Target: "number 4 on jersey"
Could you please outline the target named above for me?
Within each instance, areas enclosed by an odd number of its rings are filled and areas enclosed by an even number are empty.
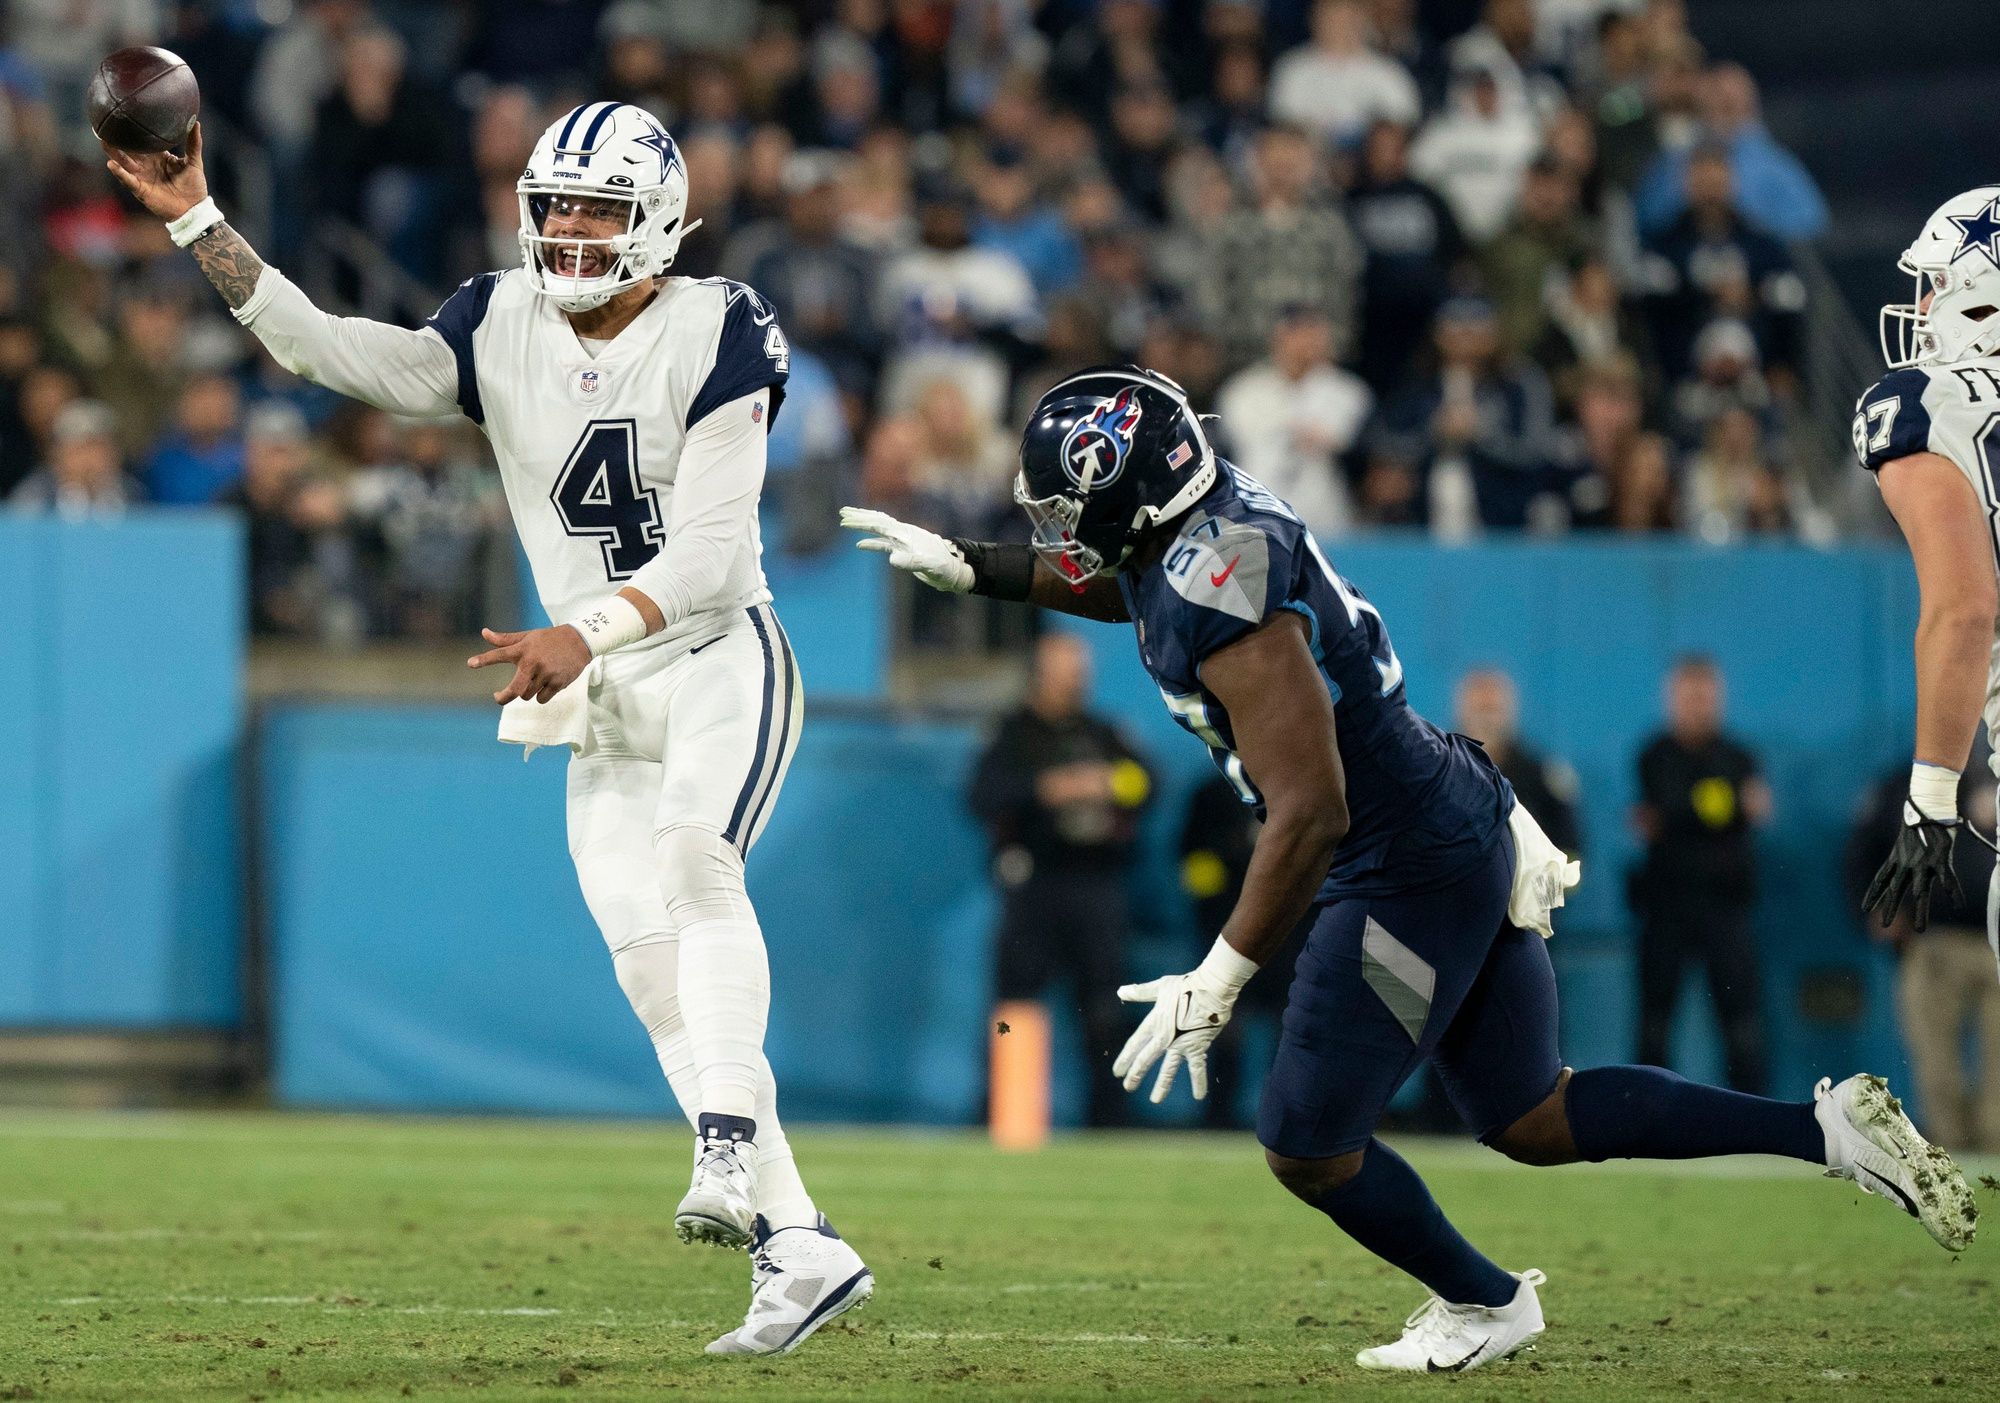
[[[599,538],[609,581],[625,580],[658,554],[665,538],[657,492],[642,485],[636,461],[634,420],[592,421],[578,440],[553,487],[550,498],[569,536]]]

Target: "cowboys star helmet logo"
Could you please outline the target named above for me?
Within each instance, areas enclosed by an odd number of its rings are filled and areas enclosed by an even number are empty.
[[[1111,485],[1122,474],[1141,415],[1141,407],[1133,390],[1128,388],[1081,419],[1070,429],[1061,446],[1060,455],[1064,474],[1085,493]]]
[[[1970,216],[1948,216],[1949,222],[1958,228],[1962,239],[1949,260],[1954,264],[1961,257],[1976,250],[1983,252],[1995,267],[2000,267],[2000,199],[1995,199]]]

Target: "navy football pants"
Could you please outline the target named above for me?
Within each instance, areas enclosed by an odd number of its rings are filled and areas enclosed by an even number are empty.
[[[1513,864],[1512,836],[1504,834],[1474,868],[1447,886],[1419,892],[1338,900],[1321,908],[1298,960],[1274,1064],[1263,1094],[1257,1136],[1265,1147],[1288,1158],[1321,1160],[1361,1149],[1371,1139],[1384,1108],[1422,1060],[1431,1060],[1455,1112],[1486,1143],[1552,1093],[1561,1072],[1555,979],[1543,939],[1506,921]]]

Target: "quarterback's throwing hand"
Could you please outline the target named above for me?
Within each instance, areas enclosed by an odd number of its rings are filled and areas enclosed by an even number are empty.
[[[1230,1017],[1239,990],[1211,980],[1199,968],[1188,973],[1118,988],[1118,997],[1125,1002],[1154,1004],[1119,1054],[1112,1068],[1128,1092],[1137,1089],[1156,1059],[1162,1063],[1149,1100],[1156,1105],[1164,1100],[1184,1062],[1187,1066],[1192,1093],[1197,1100],[1205,1099],[1208,1090],[1207,1051]]]
[[[122,151],[100,142],[107,158],[106,165],[116,179],[155,217],[168,221],[176,220],[209,196],[202,157],[202,131],[198,120],[188,132],[185,157],[172,152],[144,153]]]
[[[482,628],[482,637],[494,647],[467,660],[472,669],[513,663],[515,673],[506,687],[494,693],[494,701],[502,705],[516,699],[531,698],[544,704],[583,673],[593,660],[590,649],[576,629],[567,624],[524,632],[501,632]]]
[[[958,548],[945,538],[922,527],[903,522],[883,512],[843,506],[839,519],[842,527],[871,534],[857,543],[860,549],[887,554],[892,567],[911,573],[931,587],[945,592],[966,593],[974,583],[974,571]]]

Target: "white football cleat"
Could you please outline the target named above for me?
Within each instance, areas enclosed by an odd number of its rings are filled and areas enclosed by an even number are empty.
[[[1852,1180],[1867,1193],[1883,1196],[1917,1218],[1937,1243],[1954,1253],[1966,1249],[1976,1234],[1977,1209],[1969,1185],[1950,1155],[1921,1136],[1882,1077],[1862,1073],[1834,1085],[1824,1078],[1815,1086],[1815,1116],[1826,1138],[1828,1177]]]
[[[706,1242],[734,1250],[750,1243],[756,1216],[757,1165],[755,1144],[747,1138],[731,1138],[712,1133],[697,1139],[691,1187],[677,1208],[675,1223],[677,1234],[684,1243]]]
[[[763,1216],[756,1216],[752,1252],[752,1303],[742,1326],[708,1344],[706,1353],[725,1355],[768,1355],[789,1353],[819,1328],[843,1313],[865,1305],[874,1292],[874,1278],[857,1253],[840,1237],[822,1213],[815,1227],[793,1227],[772,1231]]]
[[[1451,1304],[1434,1295],[1408,1319],[1402,1337],[1394,1343],[1360,1351],[1356,1362],[1365,1369],[1439,1373],[1462,1372],[1494,1363],[1531,1346],[1546,1326],[1535,1288],[1547,1279],[1542,1271],[1532,1269],[1513,1275],[1520,1284],[1512,1301],[1501,1307]]]

